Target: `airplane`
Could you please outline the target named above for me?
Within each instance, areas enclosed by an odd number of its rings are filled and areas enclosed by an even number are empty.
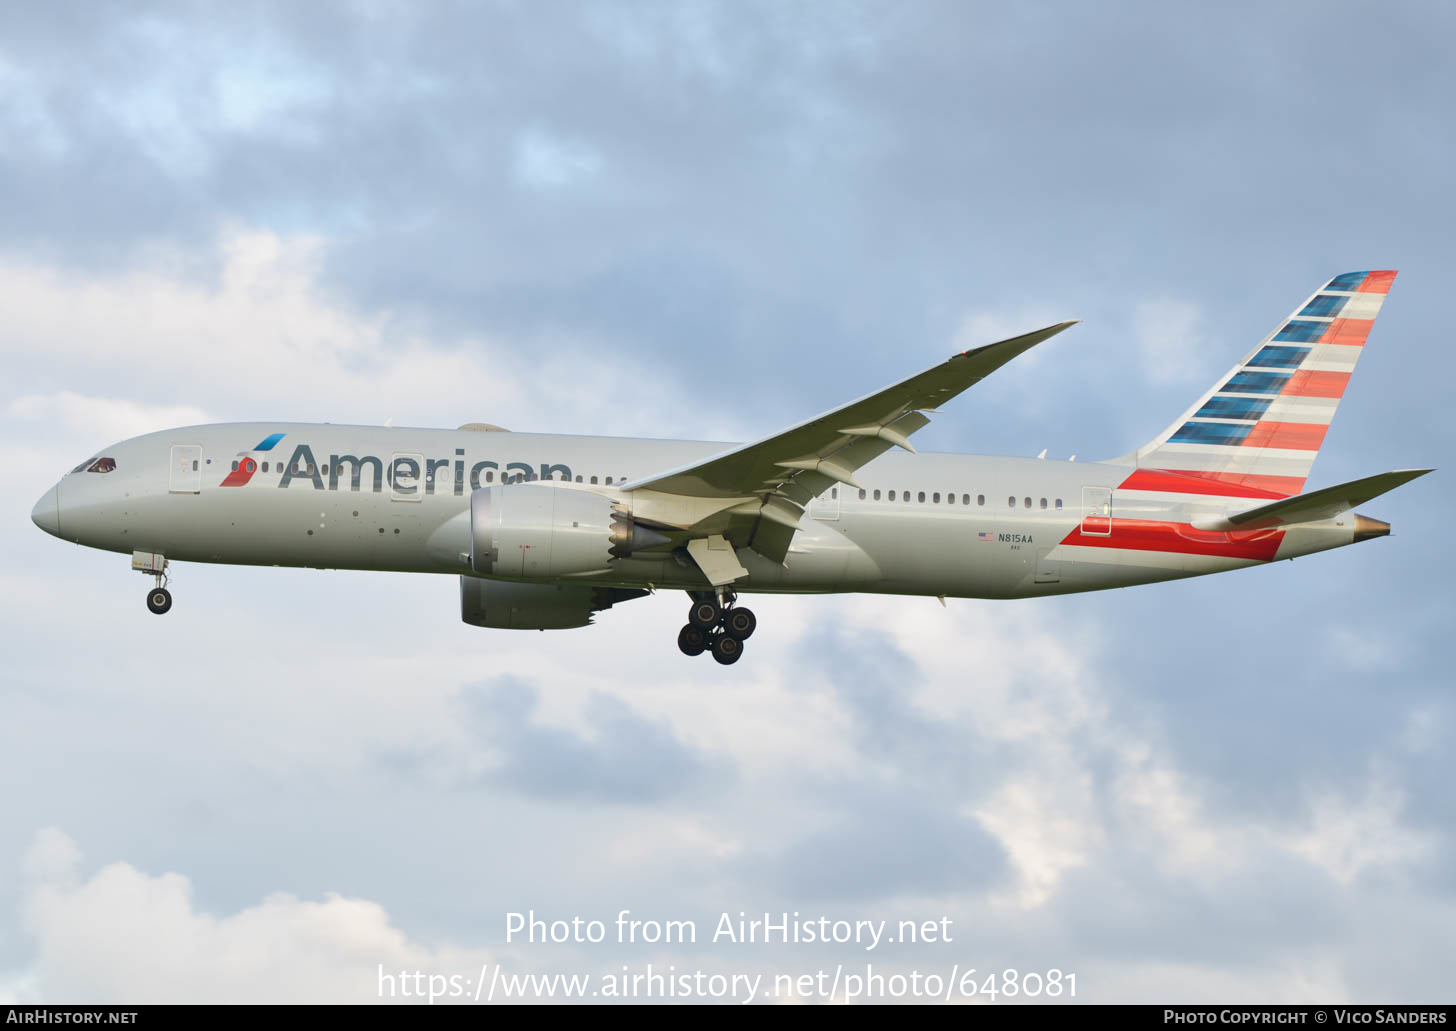
[[[31,519],[50,535],[89,547],[132,554],[132,568],[154,579],[146,601],[154,614],[170,611],[169,566],[176,561],[435,573],[459,576],[462,621],[478,627],[545,630],[586,626],[602,611],[661,589],[684,590],[692,603],[677,640],[682,653],[735,663],[758,620],[738,599],[745,594],[858,592],[939,597],[1005,599],[1109,589],[1256,566],[1385,536],[1390,525],[1352,510],[1431,469],[1395,470],[1306,493],[1303,486],[1396,271],[1344,273],[1327,282],[1152,441],[1120,457],[1098,462],[918,452],[911,439],[943,405],[1011,360],[1076,323],[1064,322],[954,355],[920,374],[749,444],[519,433],[476,422],[451,430],[298,423],[230,423],[179,428],[123,440],[79,464],[39,499]]]

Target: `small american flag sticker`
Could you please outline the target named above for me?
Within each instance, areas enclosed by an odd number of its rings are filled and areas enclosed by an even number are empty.
[[[983,531],[978,533],[977,538],[979,542],[994,542],[995,538],[995,533]]]

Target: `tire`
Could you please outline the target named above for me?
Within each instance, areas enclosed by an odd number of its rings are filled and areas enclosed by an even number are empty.
[[[172,603],[172,598],[169,591],[164,588],[154,588],[148,592],[147,603],[149,610],[155,614],[164,614],[170,610]]]
[[[742,654],[743,647],[741,641],[730,635],[721,633],[714,636],[710,646],[715,660],[721,665],[730,665],[738,661]]]
[[[693,656],[700,655],[708,647],[707,632],[701,628],[692,624],[688,624],[681,629],[678,638],[678,646],[684,655]]]
[[[756,628],[756,617],[750,609],[744,608],[735,608],[727,610],[723,618],[723,624],[727,633],[743,642],[750,638]]]
[[[705,600],[694,603],[690,610],[689,617],[689,623],[706,631],[717,625],[722,615],[722,611],[714,600]]]

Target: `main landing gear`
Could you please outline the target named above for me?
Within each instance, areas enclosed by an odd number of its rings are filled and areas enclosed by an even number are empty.
[[[685,655],[694,656],[710,650],[717,663],[730,666],[741,657],[744,643],[756,629],[756,618],[750,609],[735,607],[736,595],[724,588],[715,594],[693,593],[693,602],[688,615],[688,622],[678,633],[678,646]]]

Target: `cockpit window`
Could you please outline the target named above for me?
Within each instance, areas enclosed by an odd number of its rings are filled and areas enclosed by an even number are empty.
[[[114,458],[108,457],[102,457],[97,459],[87,468],[86,472],[97,473],[108,473],[112,471],[116,468],[116,463]]]
[[[71,474],[79,473],[83,471],[97,459],[94,456],[87,459],[71,470]]]

